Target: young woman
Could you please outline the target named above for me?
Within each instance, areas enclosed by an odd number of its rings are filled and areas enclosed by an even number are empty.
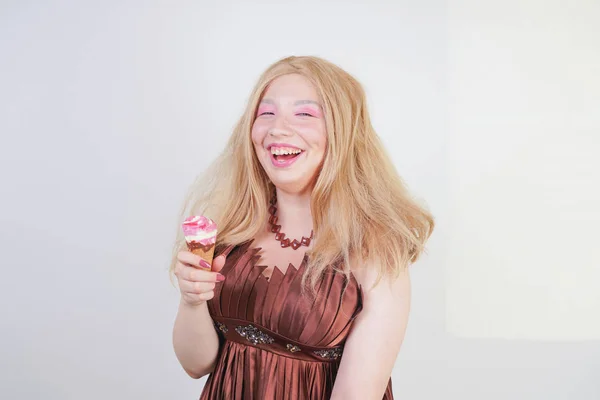
[[[185,371],[195,379],[210,374],[200,399],[392,399],[391,373],[404,336],[409,313],[410,297],[408,266],[418,258],[434,226],[430,213],[411,199],[370,122],[363,87],[349,74],[330,62],[316,57],[287,57],[270,66],[260,78],[226,148],[205,177],[197,180],[181,216],[204,214],[216,221],[219,229],[216,253],[211,272],[201,268],[201,259],[186,250],[182,235],[177,239],[172,267],[182,295],[174,327],[174,350]]]

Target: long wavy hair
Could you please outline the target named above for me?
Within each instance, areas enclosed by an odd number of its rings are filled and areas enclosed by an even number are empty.
[[[323,165],[311,194],[311,207],[315,234],[303,282],[313,289],[324,271],[330,266],[350,277],[352,266],[368,266],[378,270],[377,284],[384,275],[395,277],[411,263],[418,259],[434,227],[434,221],[430,213],[411,197],[372,125],[367,108],[365,93],[361,85],[353,76],[329,61],[313,56],[298,57],[292,56],[277,61],[264,71],[251,93],[245,111],[237,123],[225,148],[205,173],[197,178],[185,200],[178,225],[178,234],[173,250],[172,273],[176,260],[175,254],[186,247],[180,226],[181,221],[188,215],[207,215],[218,224],[217,249],[246,242],[254,238],[267,227],[269,202],[275,189],[258,160],[251,139],[251,131],[259,102],[269,84],[278,77],[288,74],[299,74],[309,79],[316,88],[323,105],[328,139]]]

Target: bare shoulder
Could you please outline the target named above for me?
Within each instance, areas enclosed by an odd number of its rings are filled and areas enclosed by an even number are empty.
[[[367,263],[360,265],[352,265],[351,270],[352,274],[366,293],[383,293],[399,295],[403,293],[405,296],[410,286],[410,281],[409,268],[405,267],[401,269],[395,274],[379,272],[382,271],[376,263]]]

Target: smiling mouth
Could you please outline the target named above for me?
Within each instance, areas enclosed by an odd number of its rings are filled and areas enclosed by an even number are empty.
[[[284,166],[291,165],[303,152],[303,150],[297,148],[275,147],[270,147],[270,153],[272,160],[275,165],[279,165]]]

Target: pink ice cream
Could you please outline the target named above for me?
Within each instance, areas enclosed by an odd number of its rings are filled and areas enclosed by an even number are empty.
[[[217,227],[216,223],[207,217],[201,216],[190,216],[184,221],[182,226],[186,241],[191,250],[200,248],[205,251],[209,250],[216,244]]]

